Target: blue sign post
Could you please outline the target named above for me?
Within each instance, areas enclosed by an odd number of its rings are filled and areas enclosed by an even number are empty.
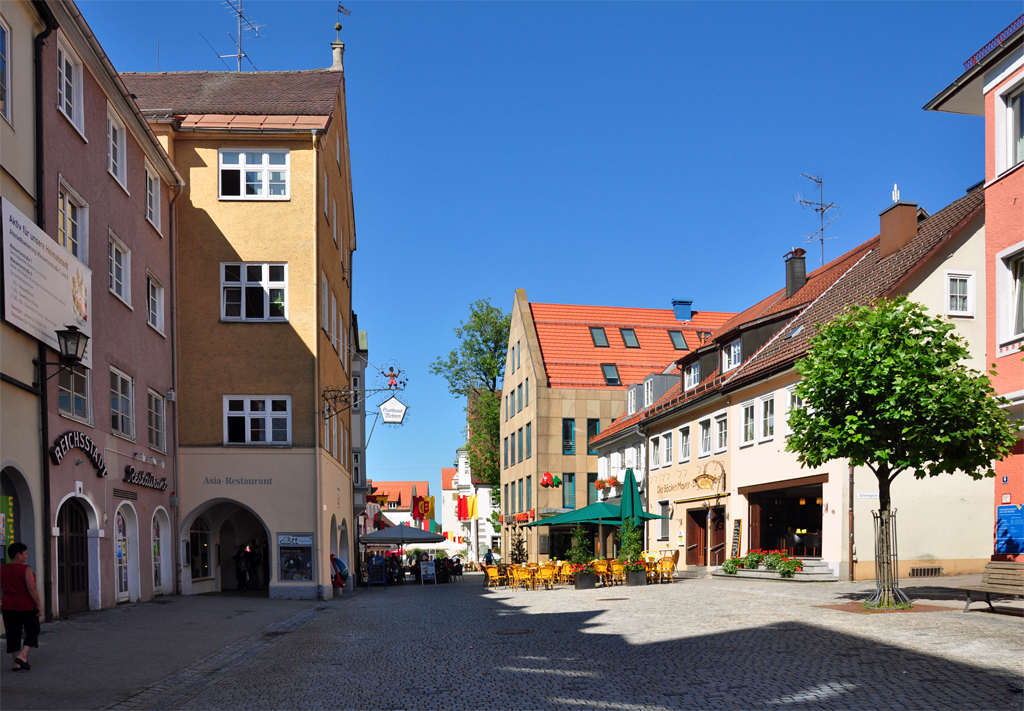
[[[1015,555],[1024,553],[1024,508],[1019,504],[1014,505],[1002,505],[997,507],[996,537],[995,550],[997,554]]]

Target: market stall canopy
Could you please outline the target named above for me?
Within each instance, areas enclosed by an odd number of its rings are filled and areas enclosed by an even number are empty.
[[[395,545],[440,543],[446,540],[444,536],[403,524],[360,536],[360,543],[369,544]]]

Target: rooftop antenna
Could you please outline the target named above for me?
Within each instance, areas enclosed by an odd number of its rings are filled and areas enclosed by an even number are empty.
[[[241,62],[244,57],[255,71],[260,71],[243,50],[243,32],[248,31],[254,32],[253,39],[260,38],[259,30],[267,25],[257,24],[243,13],[242,0],[225,0],[224,4],[237,18],[237,40],[229,31],[228,35],[236,46],[236,53],[218,56],[222,58],[235,57],[237,65],[237,71],[241,73]]]
[[[819,190],[819,201],[807,200],[802,193],[796,197],[797,202],[805,209],[811,209],[819,214],[820,220],[820,229],[811,235],[806,235],[805,244],[816,240],[820,242],[821,248],[821,257],[822,267],[825,263],[824,243],[825,239],[836,239],[836,237],[825,237],[825,229],[834,223],[842,215],[837,215],[825,223],[826,214],[831,210],[837,210],[841,207],[833,203],[825,203],[823,196],[823,177],[803,173],[802,176],[814,182]]]

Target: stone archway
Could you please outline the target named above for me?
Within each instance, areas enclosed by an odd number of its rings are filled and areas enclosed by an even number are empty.
[[[152,517],[151,551],[152,555],[152,580],[154,596],[174,594],[175,590],[172,541],[170,519],[167,512],[162,506],[158,506]]]
[[[349,570],[349,579],[346,585],[346,590],[353,590],[355,583],[352,569],[350,552],[349,535],[347,525],[347,521],[343,519],[338,530],[338,555]]]
[[[187,548],[189,557],[182,560],[181,592],[186,595],[203,593],[235,591],[237,587],[233,557],[241,544],[260,551],[258,570],[251,572],[252,579],[258,582],[260,592],[267,595],[269,574],[274,565],[270,531],[261,517],[248,506],[233,499],[219,498],[204,502],[183,517],[180,526],[180,538],[183,555]],[[199,551],[196,544],[204,545],[208,557],[206,564],[197,566]],[[200,519],[207,530],[192,532]],[[201,568],[200,577],[194,577],[193,572]]]
[[[137,514],[131,503],[126,501],[119,506],[115,514],[114,523],[114,534],[115,554],[114,558],[115,574],[115,598],[117,602],[136,602],[141,601],[139,528]],[[122,531],[118,520],[123,520],[124,526]]]

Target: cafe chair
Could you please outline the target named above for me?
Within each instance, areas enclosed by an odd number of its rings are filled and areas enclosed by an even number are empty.
[[[486,572],[487,576],[486,583],[486,587],[489,588],[493,585],[496,590],[500,584],[506,583],[504,576],[499,575],[499,572],[497,568],[493,566],[486,566]]]
[[[657,570],[659,582],[673,582],[673,576],[675,569],[674,559],[670,557],[663,557],[658,563]]]
[[[613,585],[616,583],[625,584],[626,580],[624,565],[621,562],[615,561],[610,564],[610,579]]]
[[[536,583],[538,587],[546,587],[549,589],[553,589],[555,581],[555,571],[554,566],[544,566],[539,568],[537,574]]]

